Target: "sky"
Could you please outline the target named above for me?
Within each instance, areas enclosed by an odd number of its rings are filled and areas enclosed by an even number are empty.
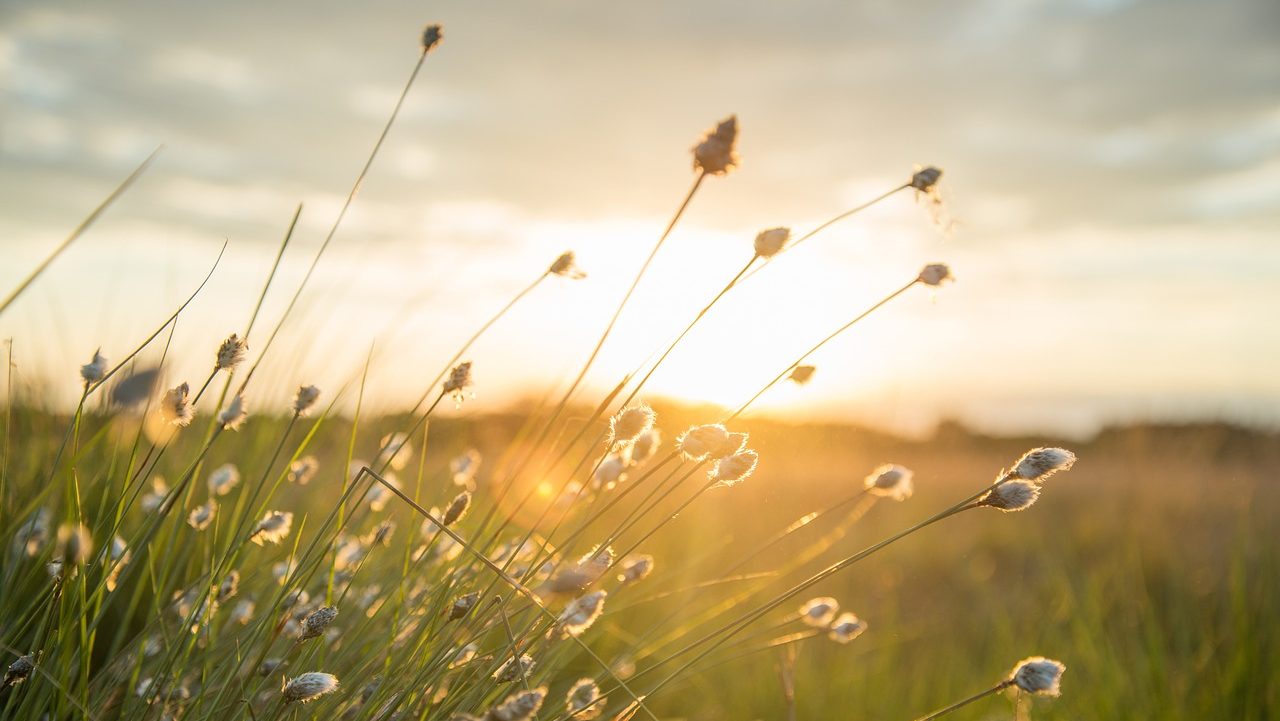
[[[416,60],[422,25],[442,22],[446,39],[429,57],[359,196],[267,359],[251,403],[279,407],[299,383],[316,383],[353,403],[366,362],[365,402],[382,409],[410,407],[469,334],[570,248],[589,277],[543,281],[471,349],[478,397],[453,413],[484,412],[545,394],[574,376],[694,177],[689,149],[720,118],[739,116],[741,167],[704,183],[641,283],[588,377],[584,402],[592,402],[667,343],[749,258],[757,231],[783,225],[800,233],[907,180],[918,164],[944,168],[942,213],[903,191],[787,252],[728,295],[655,373],[641,395],[737,406],[816,341],[911,279],[926,262],[950,263],[957,282],[937,289],[914,288],[808,359],[819,368],[810,385],[770,390],[753,411],[798,420],[852,420],[915,433],[946,417],[998,432],[1088,433],[1104,424],[1137,420],[1224,419],[1275,426],[1280,418],[1280,102],[1280,6],[1267,0],[833,2],[478,3],[474,2],[10,2],[0,9],[0,289],[7,294],[144,156],[164,145],[148,172],[2,317],[0,338],[12,338],[17,377],[64,403],[77,398],[76,370],[99,346],[109,359],[124,357],[193,290],[227,244],[212,280],[182,316],[171,339],[166,379],[200,381],[225,335],[244,330],[296,204],[304,211],[249,342],[253,349],[275,322],[329,228]]]

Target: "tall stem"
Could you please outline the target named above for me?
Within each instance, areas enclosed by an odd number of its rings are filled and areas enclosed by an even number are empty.
[[[917,720],[918,721],[931,721],[978,700],[997,693],[1009,687],[1013,684],[1013,680],[1006,680],[994,686],[979,693],[935,711]]]

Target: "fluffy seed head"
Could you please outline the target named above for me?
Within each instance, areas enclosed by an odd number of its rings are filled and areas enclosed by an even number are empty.
[[[48,508],[40,507],[18,529],[13,540],[13,547],[16,553],[24,553],[31,558],[37,555],[44,549],[51,536],[52,515]]]
[[[225,496],[240,482],[240,475],[236,466],[229,463],[218,467],[211,473],[208,479],[208,486],[211,493],[216,496]]]
[[[694,169],[702,171],[710,175],[724,175],[740,163],[736,151],[736,141],[738,132],[736,116],[730,116],[708,132],[693,150],[694,158]]]
[[[452,369],[449,378],[443,383],[443,391],[454,399],[456,403],[461,403],[465,396],[466,389],[473,385],[472,374],[472,363],[468,361],[459,364]]]
[[[159,410],[162,420],[171,425],[181,427],[185,427],[189,425],[194,416],[194,409],[189,400],[190,387],[188,383],[185,382],[166,392],[159,406]]]
[[[637,436],[631,447],[631,463],[637,465],[646,462],[656,454],[661,444],[661,432],[656,428],[650,428]]]
[[[913,175],[910,184],[911,187],[918,191],[926,193],[932,190],[939,180],[942,174],[942,170],[932,166],[928,166],[917,170]]]
[[[247,416],[247,406],[242,395],[236,395],[232,400],[218,415],[218,421],[224,429],[231,430],[236,430],[242,425]]]
[[[589,721],[596,718],[602,714],[607,699],[601,697],[599,688],[595,681],[589,678],[583,678],[576,682],[567,693],[565,704],[567,714],[581,721]]]
[[[648,406],[642,403],[622,410],[613,417],[610,422],[610,444],[628,443],[634,440],[640,435],[651,428],[656,418],[656,413]]]
[[[442,521],[443,525],[449,526],[461,519],[465,514],[469,507],[472,499],[472,494],[465,490],[457,494],[443,514]]]
[[[1014,512],[1024,510],[1034,504],[1040,495],[1040,486],[1032,482],[1019,480],[1001,483],[992,489],[978,501],[978,504],[998,509],[1004,512]]]
[[[215,370],[232,370],[245,360],[248,349],[247,340],[239,338],[234,332],[221,344],[216,354],[215,365]]]
[[[866,478],[864,482],[867,492],[873,495],[891,498],[900,501],[909,498],[913,492],[913,472],[902,466],[894,464],[885,464],[873,470]]]
[[[231,570],[219,586],[216,598],[219,603],[223,603],[235,596],[238,591],[238,585],[240,581],[240,573],[236,570]]]
[[[836,618],[830,627],[828,635],[831,640],[844,644],[849,642],[861,635],[866,630],[867,624],[852,613],[846,612]]]
[[[811,380],[817,368],[812,365],[800,365],[793,369],[788,377],[789,380],[799,385],[805,385]]]
[[[518,658],[510,658],[499,667],[493,674],[493,678],[500,683],[526,678],[535,665],[534,659],[527,654],[523,654]]]
[[[80,367],[80,375],[86,386],[99,382],[105,377],[107,366],[107,359],[101,355],[100,350],[96,350],[90,362]]]
[[[450,461],[450,471],[455,485],[470,488],[474,487],[474,480],[482,461],[480,453],[474,449],[470,449]]]
[[[509,696],[500,704],[492,708],[485,717],[486,721],[525,721],[533,717],[541,707],[547,692],[547,687],[543,686],[527,691],[518,692]]]
[[[253,618],[256,608],[254,601],[247,599],[242,599],[233,606],[230,615],[231,622],[241,625],[247,625]]]
[[[449,617],[450,620],[456,620],[464,617],[475,607],[480,597],[480,592],[470,592],[455,599],[451,607]]]
[[[755,238],[754,245],[755,254],[762,258],[768,259],[782,251],[791,236],[791,229],[784,227],[778,227],[759,232]]]
[[[333,606],[324,606],[312,612],[305,617],[302,623],[302,632],[298,640],[303,641],[321,636],[338,615],[338,609]]]
[[[572,279],[581,279],[586,277],[586,273],[579,268],[576,264],[575,254],[571,251],[566,251],[557,258],[548,269],[548,273]]]
[[[293,406],[295,413],[301,415],[308,411],[317,401],[321,392],[317,386],[313,385],[299,386],[295,396]]]
[[[819,628],[828,628],[832,625],[839,608],[839,603],[835,598],[827,597],[816,597],[808,601],[800,607],[799,611],[802,622],[812,627]]]
[[[93,550],[93,543],[92,536],[88,528],[81,523],[74,524],[64,524],[59,527],[57,532],[58,556],[65,565],[74,566],[81,565],[87,562]]]
[[[1012,672],[1010,679],[1021,690],[1038,695],[1055,697],[1060,695],[1060,683],[1061,677],[1065,670],[1065,665],[1058,661],[1041,657],[1030,657],[1019,662]]]
[[[298,459],[290,464],[288,475],[288,480],[292,483],[300,485],[306,485],[313,479],[319,469],[319,463],[315,457],[309,455]]]
[[[654,559],[652,555],[642,554],[641,555],[629,556],[621,562],[621,572],[618,576],[619,583],[630,583],[642,580],[648,576],[654,569]]]
[[[719,460],[712,472],[712,476],[722,485],[731,486],[740,482],[750,475],[755,469],[758,462],[758,454],[752,450],[744,450]]]
[[[198,531],[206,530],[216,515],[218,507],[217,502],[210,498],[206,503],[196,507],[189,513],[187,521],[192,528]]]
[[[747,440],[747,434],[731,433],[721,424],[708,424],[693,427],[677,440],[681,451],[691,460],[701,460],[707,458],[720,458],[738,452],[744,447]]]
[[[333,674],[318,672],[307,672],[285,682],[282,687],[282,695],[286,703],[292,703],[296,702],[305,703],[336,690],[338,686],[338,679]]]
[[[607,592],[602,589],[585,595],[568,604],[558,619],[563,635],[579,636],[589,628],[602,614]]]
[[[21,656],[9,665],[0,684],[0,688],[7,688],[23,682],[35,669],[35,660],[34,655],[29,653]]]
[[[628,453],[611,453],[601,462],[596,470],[593,478],[596,487],[610,489],[625,478],[625,472],[628,466]]]
[[[1023,455],[1016,464],[1012,472],[1013,476],[1020,479],[1037,482],[1042,482],[1057,472],[1069,470],[1074,464],[1077,456],[1071,451],[1060,448],[1036,448]]]
[[[260,546],[268,543],[275,544],[287,537],[291,529],[293,513],[285,511],[268,511],[255,527],[250,537],[251,541]]]
[[[442,39],[442,27],[438,24],[433,24],[425,27],[422,37],[422,49],[424,53],[430,52]]]
[[[949,266],[938,263],[926,265],[919,274],[918,280],[927,285],[934,286],[938,286],[947,281],[954,281],[954,277],[951,273]]]
[[[158,509],[164,501],[169,491],[169,487],[163,477],[157,476],[152,479],[152,490],[140,498],[140,506],[143,511],[149,513]]]

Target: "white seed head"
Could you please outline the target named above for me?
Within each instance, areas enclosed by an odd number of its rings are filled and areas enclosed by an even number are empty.
[[[755,470],[758,462],[758,454],[752,450],[745,450],[726,457],[718,461],[715,467],[711,472],[713,478],[723,485],[732,486],[744,480]]]
[[[208,486],[211,493],[216,496],[225,496],[240,482],[240,475],[237,467],[233,464],[227,463],[215,469],[208,478]]]
[[[292,483],[300,485],[307,485],[314,477],[319,469],[319,465],[318,460],[313,456],[309,455],[298,459],[290,464],[288,475],[288,480]]]
[[[625,472],[628,466],[627,454],[611,453],[600,463],[594,474],[594,486],[598,488],[610,489],[625,478]]]
[[[334,606],[325,606],[310,612],[302,621],[302,632],[298,640],[303,641],[318,637],[324,634],[326,630],[338,615],[338,609]]]
[[[249,539],[257,545],[261,546],[268,543],[275,544],[287,537],[290,532],[293,518],[293,513],[285,511],[268,511],[255,527]]]
[[[472,498],[472,494],[465,490],[457,494],[445,511],[441,520],[444,526],[450,526],[463,518],[470,506]]]
[[[468,361],[459,364],[452,369],[449,378],[443,383],[443,392],[450,395],[457,403],[461,403],[465,396],[467,389],[473,386],[472,371],[472,363]]]
[[[492,708],[485,717],[486,721],[525,721],[532,718],[541,707],[547,693],[547,687],[543,686],[531,690],[518,692],[509,696],[500,704]]]
[[[509,682],[526,678],[535,665],[534,659],[527,654],[523,654],[518,658],[510,658],[499,667],[493,674],[493,678],[500,683]]]
[[[572,717],[581,721],[589,721],[598,717],[603,713],[607,699],[600,696],[600,690],[595,681],[589,678],[582,678],[573,685],[567,694],[565,704],[567,714]]]
[[[572,279],[581,279],[586,277],[586,273],[579,268],[576,264],[575,254],[571,251],[567,251],[559,256],[552,264],[549,268],[548,273]]]
[[[939,263],[926,265],[919,273],[918,280],[927,285],[934,286],[938,286],[947,281],[954,281],[954,277],[951,273],[949,266]]]
[[[708,132],[700,142],[693,148],[694,160],[694,169],[702,171],[709,175],[724,175],[739,164],[739,158],[736,152],[736,143],[738,131],[736,116],[730,116]]]
[[[422,36],[422,49],[424,53],[429,52],[437,46],[442,39],[442,27],[438,24],[433,24],[425,27]]]
[[[1015,667],[1010,678],[1019,689],[1036,695],[1056,697],[1060,695],[1060,683],[1061,677],[1065,670],[1065,665],[1058,661],[1041,657],[1030,657],[1019,662]]]
[[[639,555],[629,556],[621,562],[621,573],[617,576],[619,583],[633,583],[644,579],[654,570],[654,557],[645,553]]]
[[[884,464],[874,470],[866,477],[864,484],[868,493],[901,501],[910,497],[913,492],[913,472],[902,466],[894,464]]]
[[[256,607],[254,601],[247,599],[242,599],[233,606],[230,615],[231,622],[240,625],[246,625],[252,620]]]
[[[661,433],[656,427],[648,429],[637,436],[631,447],[631,464],[636,465],[646,462],[656,454],[661,445]]]
[[[942,170],[932,166],[916,169],[909,186],[918,191],[926,193],[932,190],[939,180],[942,174]]]
[[[474,480],[481,464],[483,458],[476,449],[470,449],[450,461],[450,470],[454,484],[469,489],[474,487]]]
[[[1073,452],[1060,448],[1036,448],[1023,455],[1015,465],[1011,475],[1017,478],[1030,481],[1041,482],[1058,472],[1068,470],[1075,464],[1076,456]]]
[[[563,635],[578,636],[587,630],[602,614],[607,592],[603,590],[599,590],[580,597],[569,603],[561,614],[558,620]]]
[[[829,628],[833,623],[839,608],[839,602],[833,597],[816,597],[808,601],[800,607],[799,611],[802,622],[809,626],[817,628]]]
[[[238,585],[240,581],[240,572],[232,569],[224,579],[219,586],[216,598],[219,603],[223,603],[235,596],[238,591]]]
[[[232,370],[244,361],[248,350],[247,340],[239,338],[234,332],[221,344],[216,354],[215,365],[215,370]]]
[[[691,460],[701,460],[707,458],[720,458],[738,452],[744,447],[747,440],[747,434],[731,433],[721,424],[708,424],[692,427],[677,440],[681,452]]]
[[[301,415],[307,412],[317,401],[321,393],[320,389],[314,385],[299,386],[295,395],[293,406],[295,413]]]
[[[1033,482],[1018,480],[1014,480],[1001,483],[992,489],[978,501],[979,504],[998,509],[1004,512],[1014,512],[1024,510],[1034,504],[1040,495],[1040,486]]]
[[[407,434],[402,432],[396,432],[385,435],[380,441],[380,451],[373,466],[375,470],[388,466],[395,470],[403,470],[413,456],[413,447]]]
[[[224,429],[231,430],[236,430],[242,425],[247,416],[247,405],[242,395],[236,395],[232,400],[218,415],[218,421]]]
[[[778,227],[759,232],[755,238],[754,245],[755,254],[762,258],[770,258],[783,250],[791,235],[791,229],[784,227]]]
[[[194,408],[190,402],[189,395],[190,391],[189,384],[185,382],[166,392],[159,406],[159,410],[162,420],[171,425],[181,427],[188,427],[194,416]]]
[[[96,350],[90,362],[80,367],[80,375],[86,386],[99,382],[104,379],[107,369],[107,359],[101,355],[100,350]]]
[[[828,637],[832,640],[842,644],[852,641],[866,630],[867,624],[852,613],[846,612],[839,615],[832,623],[829,630]]]
[[[282,695],[286,703],[292,703],[296,702],[305,703],[332,692],[338,688],[338,679],[333,674],[318,672],[307,672],[284,682],[282,689]]]
[[[651,428],[656,418],[656,413],[646,404],[641,403],[622,410],[613,417],[610,422],[610,444],[629,443]]]
[[[812,365],[800,365],[793,369],[788,377],[789,380],[799,385],[805,385],[811,380],[817,368]]]
[[[147,513],[156,511],[161,505],[168,494],[169,490],[167,483],[163,477],[157,476],[152,479],[152,490],[142,496],[139,503],[142,510]]]
[[[93,549],[93,542],[91,533],[85,525],[77,523],[75,524],[62,524],[57,530],[57,541],[58,557],[65,565],[74,566],[82,565],[88,561]]]
[[[209,527],[216,515],[218,507],[217,502],[210,498],[206,503],[196,507],[189,514],[187,520],[188,524],[194,529],[198,531],[202,531]]]

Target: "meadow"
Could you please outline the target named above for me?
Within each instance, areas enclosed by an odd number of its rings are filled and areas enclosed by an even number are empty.
[[[437,407],[463,408],[484,379],[485,360],[467,351],[539,282],[580,279],[573,253],[562,254],[460,347],[449,362],[414,379],[401,414],[363,412],[364,375],[356,372],[342,388],[315,388],[307,379],[256,373],[295,305],[270,323],[255,310],[239,335],[208,339],[206,378],[168,378],[169,343],[183,306],[129,350],[85,352],[79,404],[69,410],[47,402],[49,381],[6,377],[0,481],[0,648],[5,654],[0,716],[25,719],[529,719],[932,718],[935,711],[959,718],[1268,718],[1280,702],[1275,631],[1280,561],[1268,534],[1280,511],[1275,475],[1280,459],[1276,433],[1218,424],[1114,426],[1087,440],[985,437],[950,422],[926,439],[908,439],[857,426],[779,422],[750,413],[753,401],[783,383],[803,385],[814,371],[809,356],[906,292],[947,286],[951,269],[934,263],[798,356],[740,408],[689,407],[643,394],[649,375],[719,301],[777,256],[890,195],[911,192],[936,211],[940,169],[917,168],[872,198],[802,235],[770,227],[744,248],[744,266],[665,349],[659,348],[601,399],[578,392],[634,291],[701,186],[737,167],[737,118],[716,122],[692,147],[692,184],[573,381],[505,414],[439,418]],[[397,115],[398,103],[292,299],[296,301],[334,238]],[[129,187],[128,179],[0,304],[0,314]],[[431,26],[404,93],[442,36]],[[296,386],[291,404],[257,402]]]

